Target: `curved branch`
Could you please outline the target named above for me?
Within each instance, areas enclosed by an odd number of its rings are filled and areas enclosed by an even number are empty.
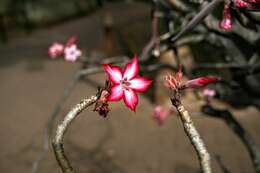
[[[65,117],[64,119],[58,127],[56,131],[56,135],[55,136],[52,144],[56,159],[63,172],[64,173],[74,173],[73,169],[71,165],[64,152],[63,144],[63,140],[65,133],[69,126],[72,122],[84,109],[93,104],[97,101],[98,97],[99,96],[91,96],[90,98],[84,99],[78,104],[71,109]]]

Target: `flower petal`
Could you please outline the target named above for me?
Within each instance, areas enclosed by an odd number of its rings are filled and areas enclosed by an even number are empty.
[[[139,66],[137,56],[135,55],[132,61],[133,62],[128,63],[125,68],[123,74],[123,78],[129,80],[130,80],[136,76],[138,74],[139,70]]]
[[[147,90],[152,82],[151,80],[146,80],[145,78],[141,77],[136,77],[129,81],[130,85],[128,87],[134,90],[139,92],[143,92]]]
[[[119,84],[122,79],[122,75],[121,70],[118,66],[111,66],[107,64],[104,64],[103,67],[109,78],[109,80],[116,84]]]
[[[108,101],[118,101],[123,98],[124,94],[123,90],[124,91],[120,85],[115,85],[112,87],[111,88],[110,92],[111,92],[108,98]]]
[[[136,106],[138,103],[138,97],[136,93],[131,89],[125,89],[124,92],[124,101],[127,107],[128,107],[133,111],[135,111],[136,107]]]

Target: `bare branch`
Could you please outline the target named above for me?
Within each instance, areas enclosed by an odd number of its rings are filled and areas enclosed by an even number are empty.
[[[185,34],[189,31],[191,30],[205,18],[213,9],[215,9],[216,6],[222,2],[222,0],[213,0],[204,7],[202,9],[186,26],[175,36],[170,40],[174,43],[176,41]]]

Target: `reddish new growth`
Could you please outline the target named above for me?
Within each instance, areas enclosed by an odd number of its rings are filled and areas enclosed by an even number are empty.
[[[180,98],[180,94],[182,90],[192,88],[192,89],[196,88],[203,87],[209,84],[214,83],[220,80],[220,79],[221,78],[212,76],[206,77],[202,77],[187,81],[188,82],[183,83],[182,80],[183,74],[181,69],[180,67],[176,75],[177,76],[167,75],[165,78],[165,85],[168,89],[169,88],[174,91],[173,98],[172,96],[171,100],[174,106],[178,107],[181,103]]]

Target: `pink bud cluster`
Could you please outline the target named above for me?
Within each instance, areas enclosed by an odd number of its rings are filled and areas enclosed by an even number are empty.
[[[211,76],[205,77],[201,77],[191,80],[186,81],[188,82],[183,83],[182,80],[183,74],[181,70],[181,68],[180,67],[176,75],[175,76],[171,75],[167,75],[165,78],[165,85],[166,87],[176,91],[178,92],[185,89],[192,88],[192,89],[195,88],[203,87],[211,83],[214,83],[220,80],[220,78],[218,77]]]
[[[54,42],[49,48],[48,53],[49,57],[53,58],[54,59],[61,56],[64,56],[64,59],[69,62],[75,62],[82,54],[81,50],[77,48],[76,40],[76,36],[75,38],[74,36],[69,38],[65,45],[61,44],[62,43]]]

